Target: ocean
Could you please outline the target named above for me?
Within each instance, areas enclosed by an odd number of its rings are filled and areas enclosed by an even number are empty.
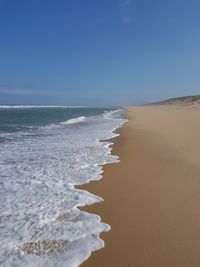
[[[84,190],[75,189],[75,186],[87,183],[92,180],[98,180],[102,178],[102,165],[110,163],[119,162],[118,156],[111,155],[110,141],[105,141],[117,135],[115,130],[122,126],[125,121],[122,115],[122,110],[100,108],[41,106],[0,106],[0,211],[0,266],[18,266],[22,267],[29,266],[62,266],[73,267],[78,266],[90,256],[92,252],[103,247],[105,242],[99,238],[99,233],[110,230],[110,226],[102,222],[100,216],[79,210],[78,207],[103,201],[103,199]]]

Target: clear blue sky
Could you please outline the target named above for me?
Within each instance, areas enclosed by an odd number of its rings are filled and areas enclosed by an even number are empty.
[[[141,103],[176,96],[200,93],[200,0],[195,0],[0,0],[0,103],[55,104],[90,105],[124,105],[134,103]]]

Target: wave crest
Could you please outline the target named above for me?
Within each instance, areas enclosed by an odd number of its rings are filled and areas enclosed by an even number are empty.
[[[73,124],[78,123],[85,121],[86,117],[84,116],[80,116],[82,117],[73,118],[66,121],[60,122],[61,125]]]

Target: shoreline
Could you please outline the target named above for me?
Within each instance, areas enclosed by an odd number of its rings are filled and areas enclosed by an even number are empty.
[[[114,138],[114,143],[112,147],[112,154],[119,156],[121,162],[103,166],[103,179],[81,186],[81,188],[101,197],[104,201],[80,209],[99,215],[103,222],[111,225],[111,230],[100,235],[105,243],[105,248],[94,252],[81,266],[85,267],[120,266],[187,266],[199,266],[200,262],[200,215],[198,211],[200,202],[200,166],[198,157],[199,145],[198,139],[200,128],[197,123],[200,113],[200,108],[188,106],[181,107],[175,106],[162,106],[130,107],[126,113],[129,119],[119,131],[120,135]]]

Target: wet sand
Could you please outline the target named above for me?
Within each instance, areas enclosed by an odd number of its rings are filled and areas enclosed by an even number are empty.
[[[200,106],[196,105],[170,105],[162,106],[130,107],[126,113],[129,120],[120,131],[120,136],[115,141],[112,153],[120,156],[121,163],[115,164],[109,164],[104,167],[103,179],[81,187],[104,198],[104,202],[83,209],[101,215],[102,221],[111,225],[111,230],[100,235],[105,242],[105,248],[96,252],[81,266],[86,267],[110,267],[114,266],[135,267],[139,266],[152,267],[160,267],[164,266],[171,267],[187,267],[200,266]]]

